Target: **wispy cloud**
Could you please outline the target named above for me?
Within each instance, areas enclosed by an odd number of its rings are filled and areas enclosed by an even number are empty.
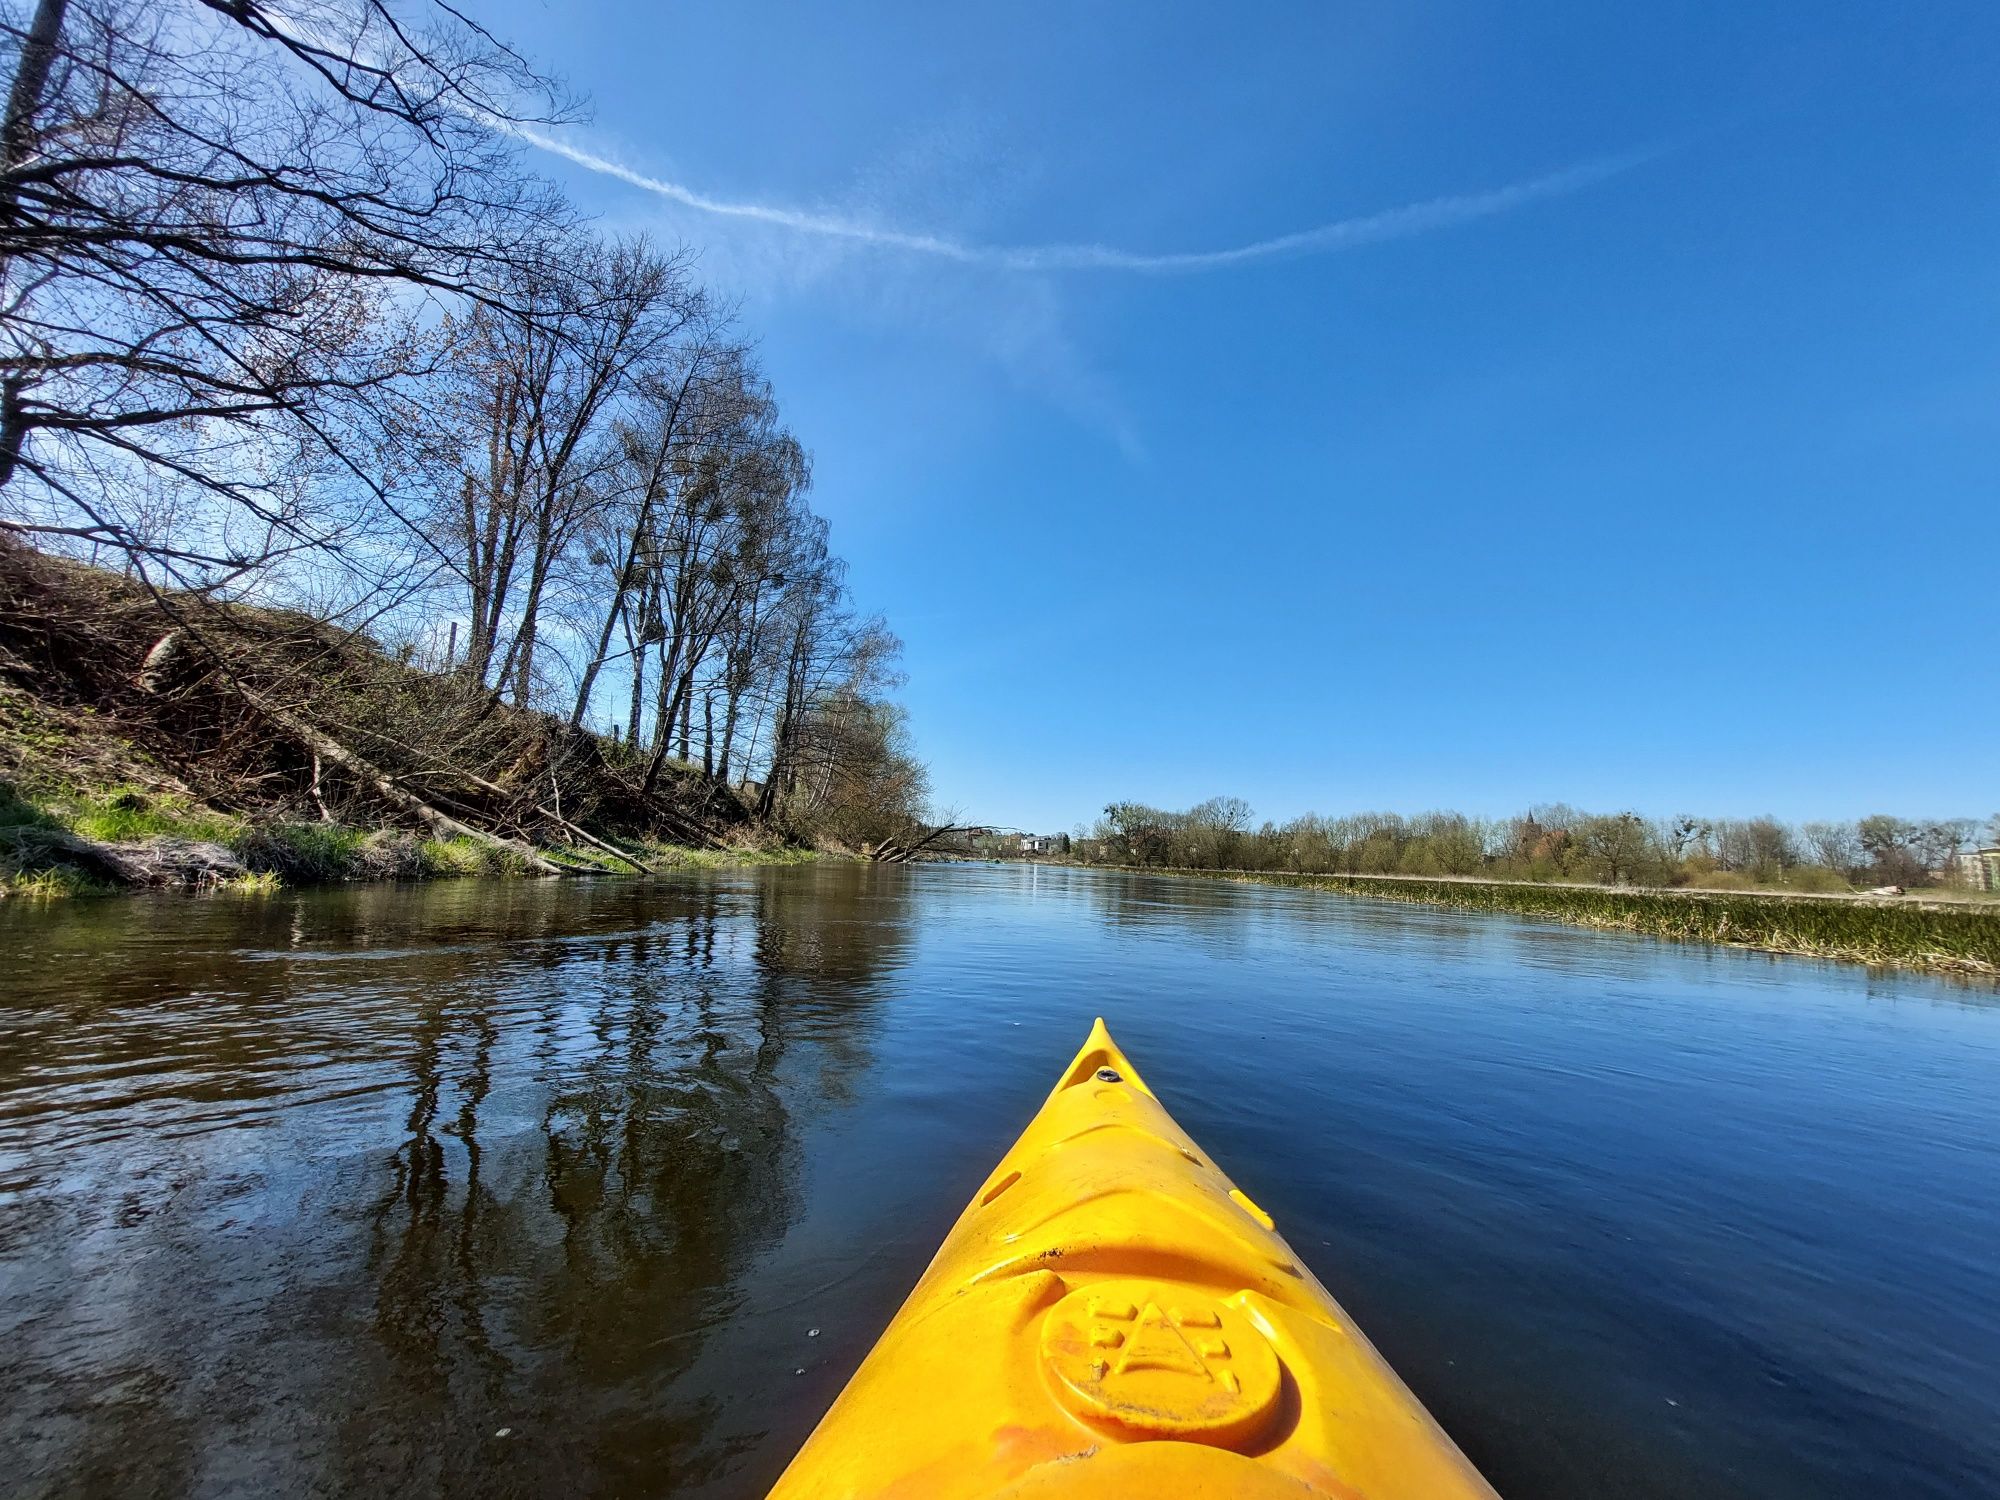
[[[1660,147],[1582,162],[1552,173],[1480,192],[1438,197],[1237,246],[1209,250],[1154,253],[1092,243],[1001,245],[974,243],[941,234],[903,229],[840,215],[762,203],[717,198],[676,182],[651,175],[547,132],[520,126],[503,126],[526,143],[588,170],[705,214],[763,224],[803,234],[910,253],[973,266],[1013,271],[1056,272],[1104,271],[1167,275],[1216,271],[1263,260],[1321,254],[1443,230],[1575,193],[1624,173],[1664,154]]]

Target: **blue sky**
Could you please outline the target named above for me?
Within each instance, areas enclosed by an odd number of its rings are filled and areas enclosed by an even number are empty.
[[[740,303],[792,424],[816,457],[816,496],[864,606],[884,612],[906,643],[906,702],[941,803],[999,824],[1064,829],[1125,796],[1174,806],[1230,792],[1270,817],[1374,807],[1503,813],[1557,797],[1594,808],[1794,816],[1992,814],[2000,792],[2000,7],[1950,3],[1354,3],[1255,8],[1181,5],[567,5],[512,2],[479,13],[592,100],[594,118],[536,157],[607,223],[700,247],[702,277]]]

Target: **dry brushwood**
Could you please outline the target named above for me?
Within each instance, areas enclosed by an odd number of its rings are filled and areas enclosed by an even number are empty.
[[[619,845],[622,837],[657,838],[717,848],[748,815],[729,791],[700,777],[668,778],[650,793],[606,758],[604,741],[555,717],[501,705],[455,675],[427,673],[393,659],[368,639],[292,613],[152,592],[130,579],[0,541],[0,677],[52,711],[82,715],[169,767],[197,800],[253,817],[389,822],[502,850],[543,874],[563,872],[535,841],[584,844],[639,872],[651,868]]]

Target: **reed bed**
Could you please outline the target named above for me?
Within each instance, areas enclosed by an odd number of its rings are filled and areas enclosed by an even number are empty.
[[[1929,903],[1916,896],[1877,900],[1786,897],[1772,894],[1534,885],[1512,883],[1255,872],[1180,871],[1176,872],[1428,905],[1535,916],[1593,928],[1622,930],[1676,940],[1721,944],[1875,965],[1972,974],[2000,974],[2000,905]]]

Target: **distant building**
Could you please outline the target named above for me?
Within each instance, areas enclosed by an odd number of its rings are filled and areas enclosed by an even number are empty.
[[[1956,882],[1979,891],[2000,891],[2000,846],[1989,846],[1955,855],[1949,869]]]

